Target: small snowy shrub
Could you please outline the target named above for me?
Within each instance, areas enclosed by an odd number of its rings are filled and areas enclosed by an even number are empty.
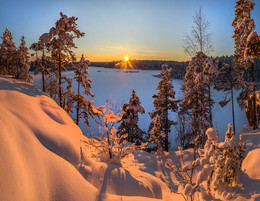
[[[105,105],[97,108],[93,108],[94,112],[100,114],[100,115],[103,119],[103,123],[99,123],[101,138],[97,139],[96,138],[92,138],[86,143],[88,143],[95,147],[99,150],[101,156],[100,157],[105,160],[109,160],[114,163],[120,164],[121,162],[121,158],[123,158],[129,154],[135,152],[135,147],[136,149],[135,143],[131,144],[126,141],[128,134],[120,135],[117,133],[117,129],[113,125],[122,118],[122,114],[120,113],[119,113],[115,115],[111,109],[106,113],[106,107],[107,103]],[[105,136],[102,135],[105,134]]]
[[[231,132],[232,125],[230,123],[228,126],[228,130],[225,135],[225,142],[218,142],[218,137],[215,132],[213,128],[209,128],[206,133],[208,139],[205,144],[203,149],[198,149],[199,158],[195,158],[189,167],[186,162],[182,161],[182,166],[177,168],[171,161],[166,162],[166,166],[172,170],[179,179],[180,185],[179,189],[176,193],[181,193],[186,200],[194,200],[194,195],[196,191],[200,191],[203,195],[214,196],[215,193],[222,194],[227,186],[233,186],[236,182],[238,173],[241,169],[241,165],[244,158],[245,148],[245,142],[241,140],[237,146],[235,139],[234,132]],[[198,172],[196,178],[197,179],[193,178],[195,168]],[[195,154],[195,148],[194,151]]]
[[[231,132],[232,125],[230,123],[228,126],[228,130],[226,133],[225,137],[225,141],[223,142],[218,143],[216,147],[217,151],[214,158],[211,162],[214,166],[212,181],[214,189],[214,190],[218,190],[221,186],[226,185],[232,186],[236,183],[237,179],[237,174],[241,168],[241,165],[244,158],[245,148],[245,142],[240,139],[239,145],[236,145],[236,141],[235,139],[234,132]]]

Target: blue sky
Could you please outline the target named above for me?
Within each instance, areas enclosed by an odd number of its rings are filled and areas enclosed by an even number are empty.
[[[126,55],[133,59],[151,59],[174,60],[182,61],[190,59],[184,53],[182,46],[185,32],[190,32],[195,11],[201,6],[206,17],[211,23],[210,32],[213,32],[213,41],[214,49],[213,56],[230,55],[234,52],[234,43],[232,38],[233,32],[233,28],[231,24],[234,17],[234,12],[235,0],[128,0],[75,0],[71,1],[63,0],[35,0],[31,1],[11,0],[5,1],[1,0],[0,17],[0,34],[2,35],[6,26],[12,33],[16,44],[19,45],[21,36],[24,35],[28,46],[37,41],[39,37],[42,33],[48,32],[58,19],[60,11],[69,16],[75,16],[79,18],[78,23],[79,29],[87,34],[82,38],[75,41],[78,47],[75,51],[79,57],[83,53],[86,57],[92,61],[109,61],[121,59]],[[255,1],[256,3],[252,16],[255,20],[256,26],[256,31],[260,34],[260,2]]]

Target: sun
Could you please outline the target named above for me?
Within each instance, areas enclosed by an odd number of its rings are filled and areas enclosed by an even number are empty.
[[[125,61],[128,61],[129,57],[128,59],[128,56],[125,56],[124,60],[125,58]]]

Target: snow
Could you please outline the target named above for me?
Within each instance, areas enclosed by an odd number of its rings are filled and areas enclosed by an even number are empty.
[[[94,200],[98,192],[94,187],[83,179],[72,164],[76,164],[79,159],[79,145],[81,136],[81,132],[79,128],[75,126],[71,119],[65,112],[59,108],[55,102],[42,93],[32,85],[11,79],[0,77],[0,84],[1,88],[0,95],[0,124],[1,132],[0,139],[1,143],[0,150],[0,164],[1,168],[0,175],[0,200],[85,200],[86,196],[90,200]]]
[[[209,128],[208,130],[207,128],[206,134],[209,140],[211,140],[215,142],[219,141],[218,140],[218,136],[216,134],[215,130],[213,128]]]
[[[181,186],[171,170],[164,165],[169,160],[176,166],[183,160],[188,162],[183,165],[183,169],[189,167],[193,158],[192,150],[182,150],[175,152],[150,153],[140,150],[123,158],[119,164],[100,158],[100,153],[97,148],[87,143],[90,139],[84,136],[79,128],[67,114],[51,99],[33,85],[7,77],[0,76],[0,83],[0,196],[0,200],[24,200],[28,201],[43,200],[58,200],[69,201],[74,200],[78,201],[82,200],[127,201],[147,201],[151,200],[180,201],[184,200],[180,194],[174,194],[171,190],[177,191],[178,187],[184,194],[189,194],[194,190],[191,185]],[[217,200],[260,200],[260,168],[260,130],[252,131],[248,128],[245,128],[241,137],[247,142],[246,157],[242,164],[242,170],[240,174],[238,184],[234,187],[226,188],[224,193],[220,194]],[[195,181],[199,182],[206,180],[204,172],[195,171]],[[194,200],[213,200],[203,191],[196,196]],[[213,131],[208,130],[207,135],[215,139],[216,135]],[[203,171],[210,171],[211,167],[205,164]],[[179,153],[183,153],[183,159]]]
[[[260,149],[256,149],[249,152],[246,158],[243,162],[242,167],[242,171],[243,169],[251,179],[260,179],[260,172],[258,168],[256,167],[260,167],[260,156],[259,158],[260,153]]]
[[[82,162],[81,141],[84,137],[80,129],[67,114],[51,99],[48,96],[32,85],[6,77],[0,77],[0,169],[0,200],[49,200],[78,200],[116,200],[154,200],[152,198],[163,198],[162,187],[168,194],[165,200],[170,200],[171,195],[166,185],[159,179],[149,174],[145,175],[146,184],[135,178],[141,175],[135,176],[131,175],[125,168],[109,163],[97,163],[93,158],[89,159],[90,163],[89,166]],[[84,179],[87,172],[91,173]],[[75,168],[78,167],[79,171]],[[79,173],[82,172],[83,176]]]

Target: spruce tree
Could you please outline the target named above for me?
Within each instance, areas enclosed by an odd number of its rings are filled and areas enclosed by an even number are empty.
[[[83,55],[82,56],[80,61],[76,66],[74,72],[75,73],[75,77],[74,78],[78,84],[77,89],[77,94],[74,94],[73,101],[76,102],[76,106],[75,106],[77,114],[76,115],[76,124],[78,125],[81,118],[85,118],[85,122],[89,127],[89,115],[93,118],[98,115],[93,111],[93,109],[94,105],[92,104],[90,100],[86,99],[84,95],[81,94],[80,90],[81,86],[84,90],[83,92],[86,96],[90,96],[92,97],[96,96],[89,90],[92,88],[91,83],[92,82],[88,77],[88,66],[89,62],[85,59]]]
[[[12,36],[11,32],[6,28],[5,32],[3,34],[1,47],[0,45],[1,64],[0,69],[0,74],[3,74],[14,75],[14,68],[16,61],[16,48],[17,50],[15,43],[11,40],[13,39]]]
[[[254,56],[252,55],[250,56],[246,54],[250,52],[251,51],[247,51],[248,44],[248,39],[250,35],[254,32],[255,28],[255,26],[254,19],[251,19],[251,15],[250,14],[251,10],[253,10],[255,4],[253,1],[249,0],[239,0],[236,2],[235,11],[235,18],[233,19],[232,26],[234,26],[234,34],[232,37],[234,38],[235,46],[234,59],[236,63],[241,65],[246,69],[248,69],[251,65],[252,81],[252,85],[253,86],[248,89],[252,89],[249,93],[245,93],[245,91],[243,91],[244,94],[240,96],[240,99],[244,98],[243,102],[247,99],[250,93],[253,94],[253,129],[257,129],[257,125],[258,125],[257,121],[256,102],[256,93],[255,95],[256,88],[255,77],[254,60]]]
[[[118,132],[121,136],[127,134],[128,134],[127,138],[127,142],[128,141],[132,143],[137,143],[135,144],[140,145],[143,140],[143,136],[144,132],[139,128],[138,123],[139,118],[138,117],[138,113],[142,114],[146,112],[145,111],[144,109],[141,105],[139,98],[136,94],[135,90],[132,90],[132,93],[128,103],[123,104],[122,108],[123,112],[120,126],[118,128]]]
[[[153,121],[152,119],[152,125],[153,125],[152,129],[150,133],[149,139],[148,141],[153,143],[157,146],[154,147],[157,152],[161,153],[163,150],[163,144],[165,144],[165,137],[166,137],[165,133],[162,132],[162,125],[160,120],[160,116],[158,114]]]
[[[194,137],[195,143],[202,145],[205,143],[206,137],[206,129],[213,126],[212,119],[212,109],[214,102],[211,96],[211,91],[212,81],[218,73],[217,68],[217,60],[207,57],[203,52],[199,52],[189,63],[188,67],[186,69],[186,73],[184,77],[184,84],[182,90],[184,93],[183,100],[180,106],[180,110],[182,114],[188,115],[189,119],[192,129],[192,134]]]
[[[168,136],[171,130],[171,126],[175,124],[175,122],[169,119],[169,111],[176,112],[177,112],[178,109],[177,100],[175,100],[175,90],[174,92],[171,76],[172,69],[168,68],[167,64],[162,65],[162,70],[161,74],[160,72],[161,79],[158,83],[157,89],[158,93],[153,95],[152,97],[154,98],[153,105],[154,103],[155,110],[151,111],[149,114],[152,119],[156,117],[158,114],[160,117],[161,127],[162,131],[166,136],[164,140],[163,147],[165,151],[169,151],[169,147]],[[150,127],[153,127],[152,123]]]
[[[56,66],[54,75],[58,81],[51,80],[51,86],[54,87],[57,82],[58,86],[57,90],[58,94],[58,98],[60,106],[64,108],[65,107],[63,104],[66,99],[65,95],[67,94],[63,92],[63,87],[62,82],[65,82],[65,85],[70,85],[67,83],[68,79],[64,79],[61,74],[62,69],[67,70],[64,64],[68,64],[70,62],[75,61],[75,56],[72,50],[74,48],[76,48],[74,41],[75,38],[79,38],[85,35],[84,33],[79,31],[78,26],[76,22],[79,19],[73,16],[69,18],[61,12],[60,15],[60,19],[55,23],[55,27],[52,27],[49,32],[49,38],[48,49],[51,53],[52,60]],[[57,89],[50,89],[54,92]]]
[[[30,60],[28,49],[26,46],[25,39],[24,41],[24,36],[22,36],[21,41],[21,43],[17,51],[16,57],[17,61],[15,62],[17,62],[14,68],[14,70],[15,78],[23,80],[30,83],[33,83],[32,77],[29,70],[30,70],[30,63],[29,58]]]

